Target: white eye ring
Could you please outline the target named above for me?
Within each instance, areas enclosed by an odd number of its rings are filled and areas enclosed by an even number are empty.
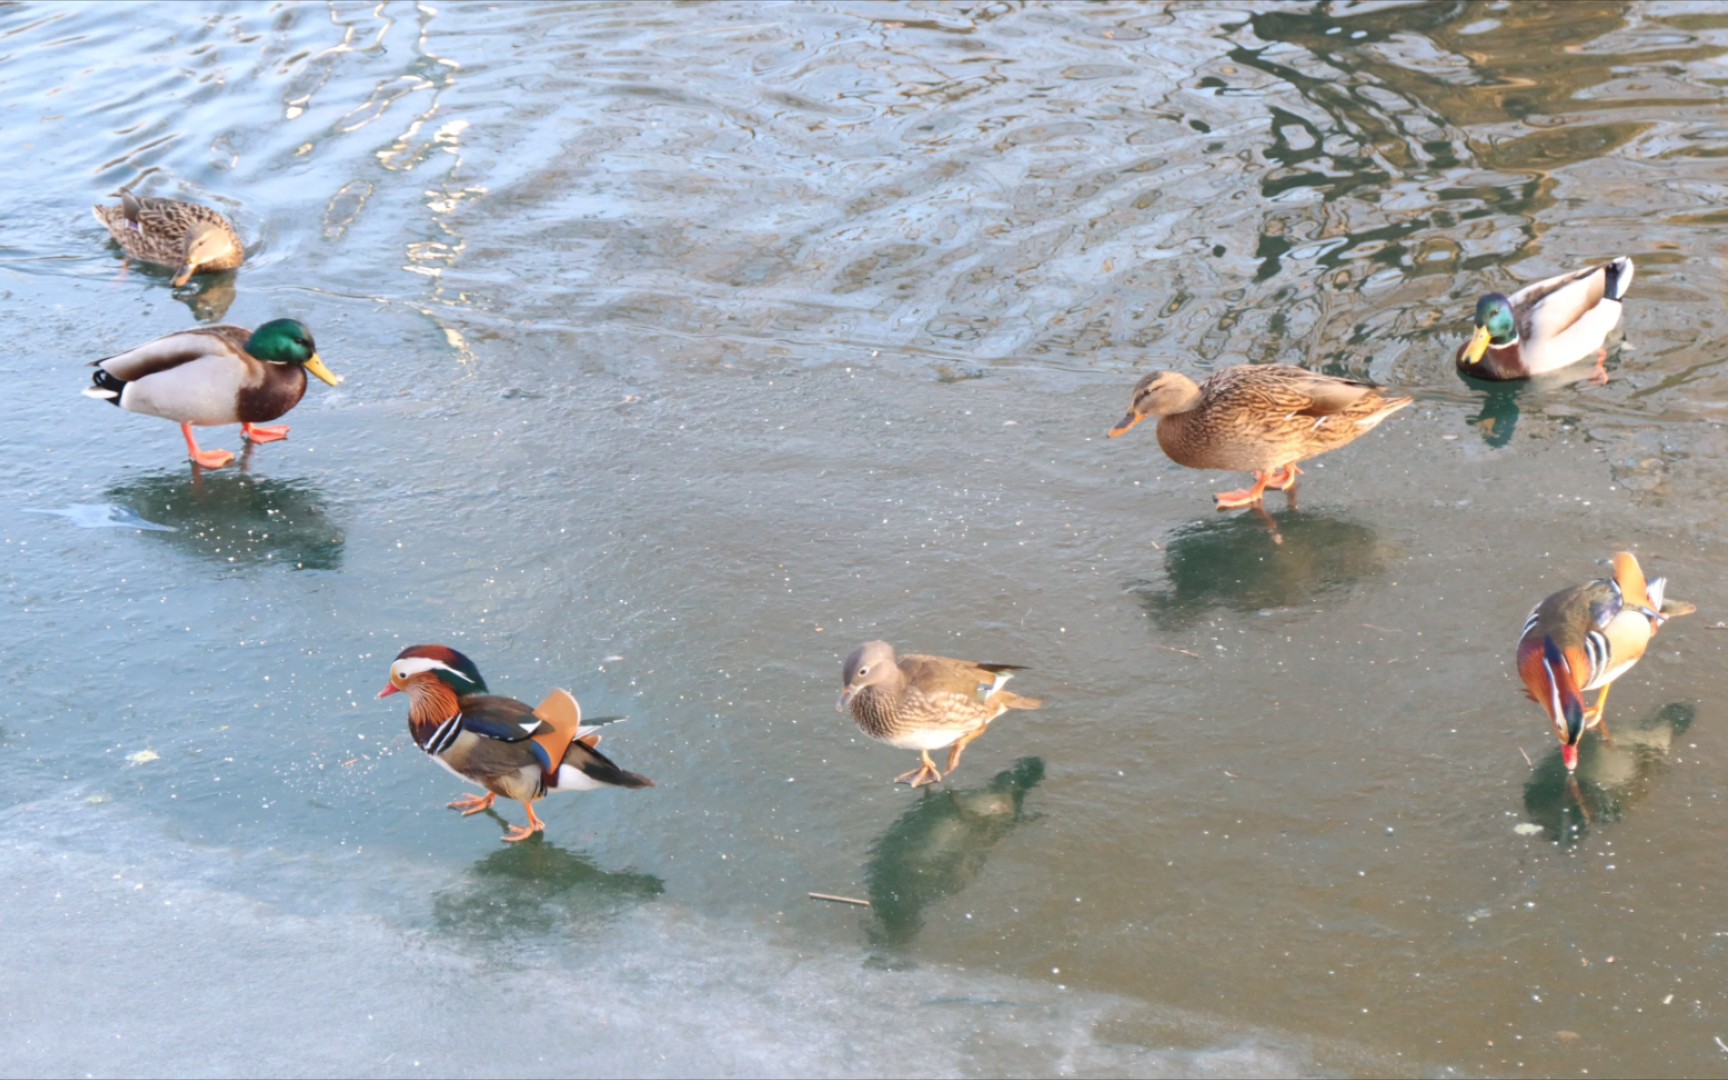
[[[859,676],[867,675],[870,668],[866,667],[861,667],[857,670],[856,674]]]

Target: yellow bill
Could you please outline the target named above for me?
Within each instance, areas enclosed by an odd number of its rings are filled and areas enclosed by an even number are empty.
[[[331,372],[325,365],[319,356],[315,353],[304,365],[305,369],[320,380],[333,387],[339,385],[342,379]]]
[[[1481,361],[1491,343],[1491,333],[1485,326],[1478,326],[1475,331],[1474,335],[1465,350],[1464,361],[1470,364],[1475,364]]]

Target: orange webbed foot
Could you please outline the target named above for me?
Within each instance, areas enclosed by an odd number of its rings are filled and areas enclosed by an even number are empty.
[[[198,446],[190,423],[181,424],[183,437],[187,445],[189,458],[199,466],[210,469],[219,469],[233,462],[235,457],[232,453],[220,450],[212,451],[205,451]]]
[[[1591,379],[1592,384],[1600,386],[1608,384],[1610,377],[1606,367],[1607,352],[1606,347],[1598,350],[1595,367]]]
[[[267,427],[248,424],[244,424],[242,433],[244,438],[254,443],[260,444],[282,440],[287,437],[290,430],[288,426]]]
[[[1225,492],[1215,493],[1216,509],[1221,510],[1243,509],[1260,504],[1263,497],[1264,485],[1257,485],[1252,489],[1239,489]]]
[[[1298,477],[1304,473],[1296,464],[1290,464],[1276,472],[1268,475],[1265,482],[1265,487],[1287,492],[1296,485]]]
[[[895,783],[906,783],[915,788],[931,783],[937,782],[942,779],[942,775],[926,757],[919,768],[903,774],[895,778]]]
[[[461,810],[463,816],[469,816],[489,809],[493,806],[496,796],[493,792],[482,795],[471,795],[460,798],[447,804],[447,808]]]
[[[189,453],[190,460],[201,467],[214,470],[222,468],[232,463],[235,457],[232,453],[224,450],[197,450]]]
[[[545,822],[536,816],[531,802],[524,804],[528,817],[528,823],[523,826],[511,827],[507,833],[501,838],[503,842],[510,843],[520,842],[545,829]]]

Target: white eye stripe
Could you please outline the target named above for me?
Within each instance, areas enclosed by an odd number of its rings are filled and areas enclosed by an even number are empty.
[[[475,681],[469,675],[437,659],[425,657],[414,657],[398,660],[394,668],[399,678],[405,680],[415,675],[437,670],[447,671],[455,675],[463,681],[472,685]]]

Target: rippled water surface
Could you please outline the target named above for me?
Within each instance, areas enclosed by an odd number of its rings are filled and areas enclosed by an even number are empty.
[[[0,549],[8,707],[1,713],[0,1070],[10,1073],[663,1074],[1081,1073],[1708,1074],[1728,1069],[1728,852],[1724,553],[1728,9],[1708,3],[1193,5],[514,5],[510,4],[0,6],[0,92],[7,104],[0,304],[9,333]],[[457,785],[414,750],[398,703],[372,700],[396,651],[429,640],[466,650],[498,690],[531,699],[568,684],[592,713],[629,713],[606,748],[659,786],[548,801],[544,839],[503,847],[503,819],[445,811]],[[1309,469],[1298,508],[1218,516],[1208,493],[1239,478],[1172,467],[1146,431],[1105,441],[1139,372],[1251,361],[1303,364],[1400,386],[1418,405]],[[172,426],[81,399],[88,361],[203,319],[254,325],[277,315],[305,320],[344,386],[313,385],[286,441],[247,452],[236,469],[194,474]],[[1626,546],[1696,604],[1614,693],[1616,744],[1588,741],[1576,793],[1509,661],[1528,607]],[[911,756],[867,741],[833,707],[843,655],[878,635],[907,648],[1030,665],[1016,686],[1047,705],[1001,721],[945,788],[894,789]],[[1610,384],[1466,385],[1450,366],[1476,296],[1623,253],[1638,264]],[[87,207],[141,176],[141,191],[207,200],[232,212],[253,253],[244,269],[175,292],[163,272],[122,264]]]

